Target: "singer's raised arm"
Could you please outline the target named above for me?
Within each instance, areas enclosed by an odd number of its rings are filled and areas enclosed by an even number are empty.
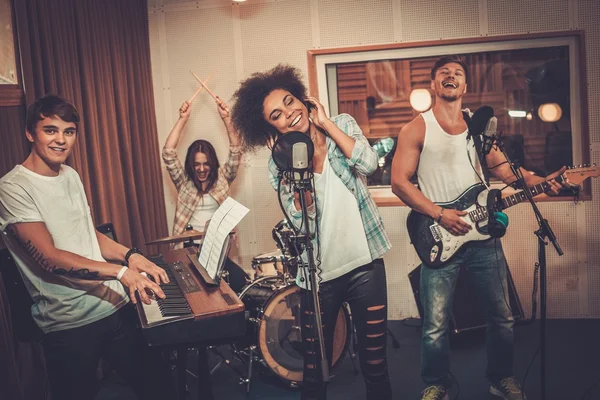
[[[375,172],[378,166],[378,156],[376,152],[365,137],[361,129],[354,118],[347,114],[340,114],[336,119],[335,124],[340,127],[338,129],[354,139],[355,142],[351,157],[347,159],[348,165],[359,173],[366,176],[370,175]]]

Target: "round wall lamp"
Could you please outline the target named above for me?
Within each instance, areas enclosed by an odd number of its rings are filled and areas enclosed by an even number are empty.
[[[432,104],[432,100],[431,95],[428,89],[421,88],[417,89],[413,89],[409,97],[409,101],[412,108],[417,111],[422,112],[426,111],[430,108]]]
[[[559,120],[562,116],[562,110],[560,106],[556,103],[546,103],[539,106],[538,110],[538,114],[541,120],[545,122],[555,122]]]

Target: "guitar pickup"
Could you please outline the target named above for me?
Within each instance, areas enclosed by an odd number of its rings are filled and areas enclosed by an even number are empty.
[[[442,241],[442,232],[439,224],[435,223],[434,224],[430,226],[430,230],[433,237],[436,242],[438,242]]]

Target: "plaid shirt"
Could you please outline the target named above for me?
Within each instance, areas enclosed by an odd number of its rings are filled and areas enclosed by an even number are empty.
[[[347,159],[341,150],[328,135],[326,139],[328,156],[333,171],[356,198],[371,256],[373,260],[380,258],[391,248],[391,243],[385,229],[377,207],[367,187],[367,176],[373,173],[378,165],[378,155],[368,142],[354,118],[347,114],[341,114],[330,119],[343,131],[355,139],[355,144],[351,158]],[[294,196],[287,184],[282,183],[280,190],[282,202],[288,216],[296,227],[300,227],[302,220],[302,213],[296,209],[294,202]],[[269,161],[270,183],[276,191],[278,184],[278,170],[271,156]],[[310,221],[314,223],[315,215],[315,201],[314,194],[312,204],[308,208]],[[310,230],[314,232],[313,226]]]
[[[173,230],[173,235],[182,234],[196,209],[201,197],[196,187],[193,182],[186,174],[175,149],[171,149],[163,148],[162,155],[167,170],[177,190],[178,194]],[[213,186],[208,192],[215,200],[220,205],[228,197],[230,186],[237,174],[242,154],[240,146],[230,146],[229,151],[229,156],[225,164],[219,168],[217,180]]]

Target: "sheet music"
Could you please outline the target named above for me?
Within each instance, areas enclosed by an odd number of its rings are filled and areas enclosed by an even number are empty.
[[[233,229],[250,210],[238,202],[231,197],[228,197],[212,216],[206,233],[204,239],[198,261],[207,271],[214,280],[218,271],[219,263],[225,242],[225,240]]]

